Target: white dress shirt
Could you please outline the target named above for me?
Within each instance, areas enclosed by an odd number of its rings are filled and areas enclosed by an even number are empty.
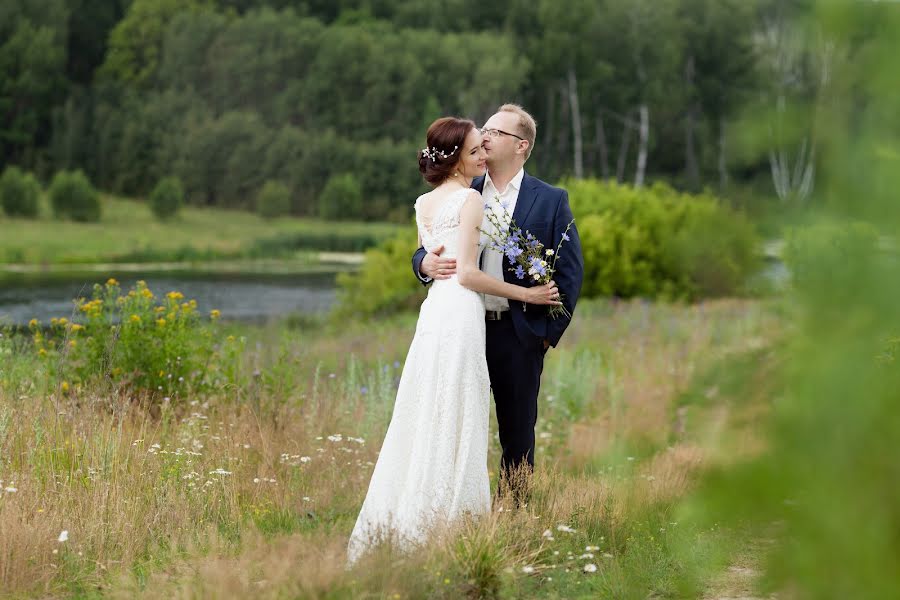
[[[504,210],[500,203],[505,204],[510,218],[514,212],[525,170],[520,169],[502,192],[496,189],[488,173],[485,178],[482,194],[483,200],[496,215],[502,215]],[[504,282],[504,258],[503,254],[486,246],[483,255],[482,270],[486,273],[499,280]],[[484,299],[486,310],[495,311],[504,311],[509,310],[509,302],[506,298],[485,294]],[[489,220],[485,217],[482,228],[487,231],[493,228]]]

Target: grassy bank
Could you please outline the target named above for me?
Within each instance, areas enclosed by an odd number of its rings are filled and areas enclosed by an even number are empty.
[[[392,235],[399,226],[385,223],[331,223],[313,219],[284,218],[265,220],[253,213],[209,208],[186,207],[175,219],[164,223],[155,219],[145,203],[104,196],[102,221],[98,223],[79,223],[55,220],[45,216],[36,220],[0,218],[0,263],[35,264],[108,263],[202,261],[224,259],[290,257],[300,251],[358,252]]]
[[[165,405],[153,416],[122,399],[85,391],[75,394],[41,382],[39,359],[24,352],[7,353],[0,387],[0,544],[0,588],[13,595],[144,597],[458,598],[463,597],[635,598],[729,596],[728,566],[749,563],[741,531],[700,528],[682,519],[681,503],[705,465],[729,463],[760,446],[752,425],[769,403],[764,384],[749,398],[734,381],[745,376],[771,381],[769,348],[781,324],[775,315],[760,303],[725,301],[688,307],[645,303],[585,303],[560,349],[548,353],[540,403],[535,494],[526,510],[497,512],[448,541],[438,541],[409,557],[383,549],[349,572],[344,570],[343,550],[361,503],[390,416],[397,380],[415,322],[409,315],[368,326],[345,324],[339,332],[324,325],[233,329],[234,337],[246,337],[243,365],[252,376],[240,388],[191,397],[179,406]],[[493,482],[499,451],[494,430],[489,463]]]

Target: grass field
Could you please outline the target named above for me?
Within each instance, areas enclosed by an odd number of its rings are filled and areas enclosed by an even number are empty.
[[[398,226],[393,224],[352,222],[336,224],[313,219],[284,218],[265,220],[252,213],[208,208],[185,207],[175,219],[164,223],[156,220],[145,203],[106,196],[103,200],[103,217],[100,223],[77,223],[52,219],[46,216],[36,220],[0,218],[0,263],[50,264],[200,260],[288,256],[301,250],[360,251],[393,234]]]
[[[584,303],[561,347],[549,353],[542,384],[534,497],[527,509],[502,511],[408,557],[384,548],[347,572],[342,553],[363,497],[392,408],[395,387],[415,323],[411,314],[368,326],[357,324],[290,329],[284,325],[234,330],[248,338],[244,367],[257,373],[244,388],[193,398],[152,415],[119,398],[89,393],[65,395],[41,382],[41,369],[22,354],[6,354],[0,385],[0,572],[0,588],[13,597],[92,597],[423,598],[496,597],[601,598],[726,597],[751,590],[755,555],[742,532],[692,524],[686,501],[705,466],[732,462],[761,447],[754,424],[767,409],[773,368],[770,348],[781,326],[774,312],[758,302],[725,301],[688,306],[642,303]],[[493,433],[489,467],[494,482],[499,448]],[[756,381],[749,394],[740,382]]]

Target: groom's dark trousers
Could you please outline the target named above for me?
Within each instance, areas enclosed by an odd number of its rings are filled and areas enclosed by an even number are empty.
[[[517,482],[506,479],[524,466],[530,471],[534,467],[535,429],[538,409],[538,396],[545,351],[544,340],[555,347],[571,319],[563,317],[553,319],[548,316],[546,307],[530,305],[526,308],[521,302],[509,301],[509,311],[486,316],[486,355],[497,416],[500,441],[502,449],[500,489],[509,484],[518,489]],[[547,249],[557,249],[572,215],[566,192],[526,174],[523,178],[513,215],[514,222],[540,240]],[[583,261],[578,233],[574,226],[568,232],[569,240],[563,243],[558,259],[554,279],[563,297],[563,305],[573,315],[583,279]],[[413,271],[418,279],[427,285],[430,281],[420,274],[421,263],[428,252],[420,247],[412,258]],[[528,280],[519,280],[506,268],[511,265],[504,258],[504,279],[508,284],[529,285]],[[474,180],[472,187],[482,192],[484,184],[484,177]]]

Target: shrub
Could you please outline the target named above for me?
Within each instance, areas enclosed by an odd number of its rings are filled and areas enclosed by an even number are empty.
[[[0,204],[7,215],[31,218],[37,217],[39,212],[40,185],[31,173],[24,173],[16,166],[9,166],[4,171],[0,180]]]
[[[95,222],[100,220],[101,210],[99,195],[83,172],[79,170],[73,172],[61,171],[54,176],[50,186],[49,192],[52,208],[57,218],[67,218],[81,222]]]
[[[662,249],[667,266],[666,271],[673,272],[678,291],[683,290],[688,297],[716,297],[734,293],[741,290],[749,275],[757,271],[762,264],[758,241],[752,225],[744,216],[723,208],[719,205],[711,202],[697,202],[689,205],[685,215],[678,228],[668,233],[664,238]]]
[[[150,207],[155,216],[160,220],[166,220],[175,216],[182,206],[184,202],[184,190],[179,178],[175,177],[165,177],[158,182],[152,191],[149,197],[149,201]]]
[[[417,236],[414,228],[410,226],[377,247],[366,251],[363,267],[356,273],[340,273],[337,278],[338,288],[338,305],[334,314],[339,318],[354,316],[368,317],[392,313],[418,306],[425,294],[424,288],[412,273],[410,260],[417,247]]]
[[[869,280],[874,278],[879,269],[884,270],[891,268],[884,263],[895,259],[890,254],[879,251],[879,235],[875,227],[864,222],[842,223],[823,222],[813,225],[794,229],[788,232],[784,253],[784,261],[790,273],[794,291],[799,294],[800,300],[811,305],[821,304],[816,300],[824,295],[835,299],[832,305],[840,306],[839,298],[851,303],[859,292],[855,289],[849,289],[841,282],[852,281],[861,281],[876,288]],[[894,300],[885,300],[890,307]],[[872,297],[867,300],[875,303],[876,298]],[[841,318],[838,313],[831,318]]]
[[[596,296],[690,298],[739,293],[744,282],[759,265],[758,239],[750,223],[740,215],[723,206],[713,196],[683,194],[661,183],[648,188],[638,188],[589,180],[563,182],[568,187],[585,258],[585,278],[582,295],[586,297]]]
[[[222,340],[218,326],[218,311],[213,311],[209,319],[200,316],[195,300],[185,300],[181,292],[173,291],[158,299],[141,280],[124,295],[114,278],[103,285],[95,284],[91,300],[81,298],[76,301],[79,317],[74,323],[65,318],[53,319],[45,332],[35,320],[31,322],[36,352],[58,371],[59,380],[75,385],[110,381],[115,388],[146,393],[156,398],[184,399],[188,392],[224,388],[236,380],[242,342],[231,337]]]
[[[269,219],[286,215],[290,213],[291,207],[291,196],[290,191],[287,186],[278,181],[267,181],[258,194],[256,206],[258,214],[263,217]]]
[[[362,191],[359,183],[354,175],[348,173],[333,176],[329,179],[319,197],[319,216],[324,219],[347,220],[358,218],[362,210]]]

